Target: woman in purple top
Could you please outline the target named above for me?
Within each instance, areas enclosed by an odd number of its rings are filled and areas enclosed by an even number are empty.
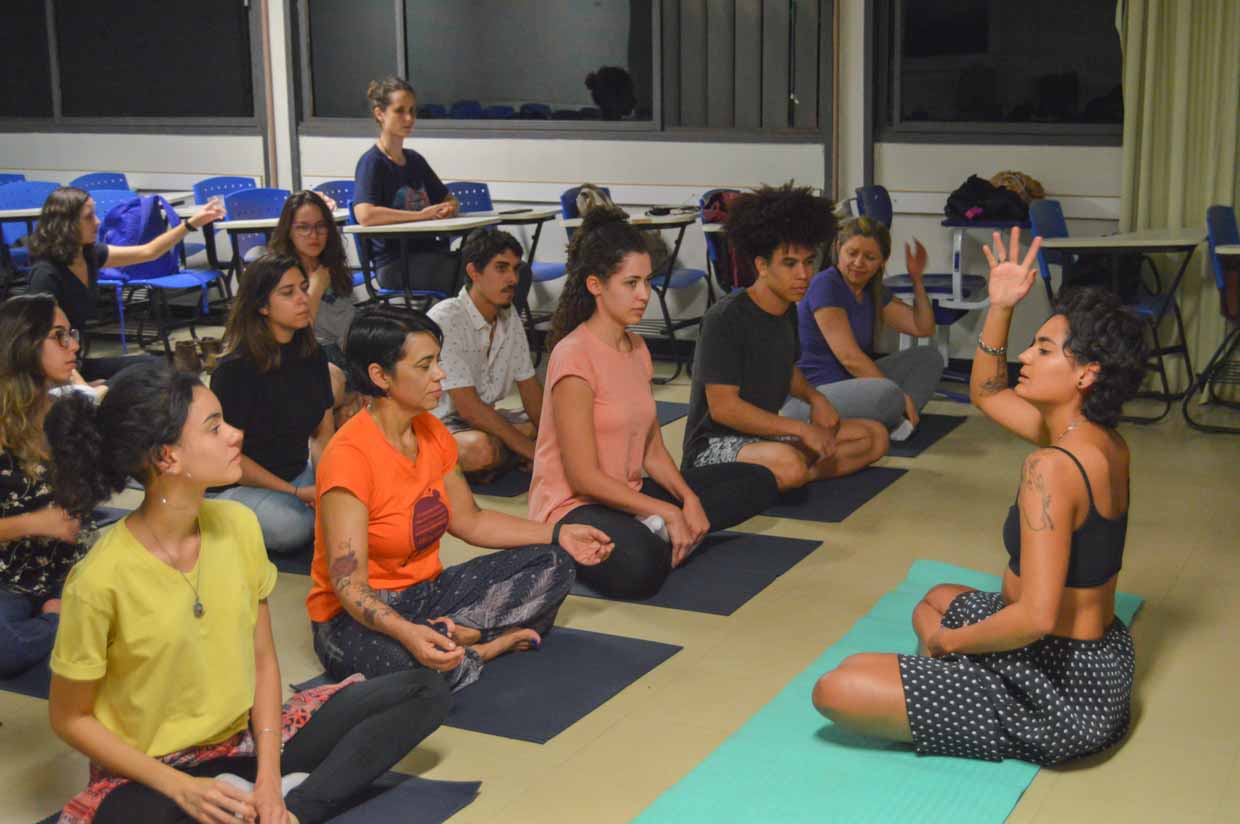
[[[837,264],[815,276],[797,309],[801,354],[797,365],[810,383],[833,404],[841,418],[864,418],[880,421],[890,430],[893,441],[907,438],[919,423],[919,412],[933,395],[945,365],[934,347],[914,347],[877,359],[870,356],[880,322],[904,334],[927,338],[935,333],[934,311],[922,281],[926,260],[925,248],[916,240],[916,252],[905,247],[908,272],[914,288],[914,306],[895,299],[881,280],[891,252],[891,237],[886,225],[862,216],[840,228]],[[784,414],[796,415],[797,410],[785,407]],[[789,407],[802,402],[790,400]]]

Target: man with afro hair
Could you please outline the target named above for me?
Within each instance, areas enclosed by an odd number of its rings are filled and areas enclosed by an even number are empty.
[[[816,480],[846,475],[864,468],[886,453],[889,435],[879,422],[859,419],[842,420],[829,402],[809,384],[795,364],[799,356],[795,303],[803,297],[812,278],[820,249],[833,240],[837,228],[830,201],[789,183],[779,187],[765,186],[737,198],[731,204],[725,230],[741,264],[752,266],[757,276],[752,286],[721,299],[704,316],[696,353],[682,464],[685,468],[740,461],[765,466],[775,475],[780,491],[794,489]],[[803,401],[811,407],[808,421],[779,414],[790,395]]]

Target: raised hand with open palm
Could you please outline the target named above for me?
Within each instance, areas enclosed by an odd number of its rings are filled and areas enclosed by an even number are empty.
[[[1020,227],[1011,229],[1009,246],[1005,249],[1000,232],[993,232],[993,247],[984,245],[983,250],[990,267],[989,278],[989,298],[992,305],[1010,309],[1028,294],[1037,276],[1036,256],[1042,241],[1040,236],[1035,237],[1022,262],[1017,262],[1020,258]]]

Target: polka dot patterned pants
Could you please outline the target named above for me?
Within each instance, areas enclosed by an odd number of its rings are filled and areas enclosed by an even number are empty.
[[[916,752],[996,761],[1009,757],[1049,766],[1111,747],[1120,741],[1128,730],[1135,650],[1127,626],[1117,617],[1102,639],[1090,641],[1048,636],[1024,648],[993,654],[948,656],[941,658],[901,655],[897,658]],[[1005,607],[1000,593],[973,591],[956,596],[943,616],[942,626],[956,628],[980,622]]]

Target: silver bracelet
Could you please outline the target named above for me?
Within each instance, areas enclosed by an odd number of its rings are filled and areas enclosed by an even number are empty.
[[[979,333],[977,341],[978,347],[986,354],[997,357],[1002,357],[1006,355],[1007,351],[1006,346],[994,347],[990,347],[984,342],[980,333]]]

